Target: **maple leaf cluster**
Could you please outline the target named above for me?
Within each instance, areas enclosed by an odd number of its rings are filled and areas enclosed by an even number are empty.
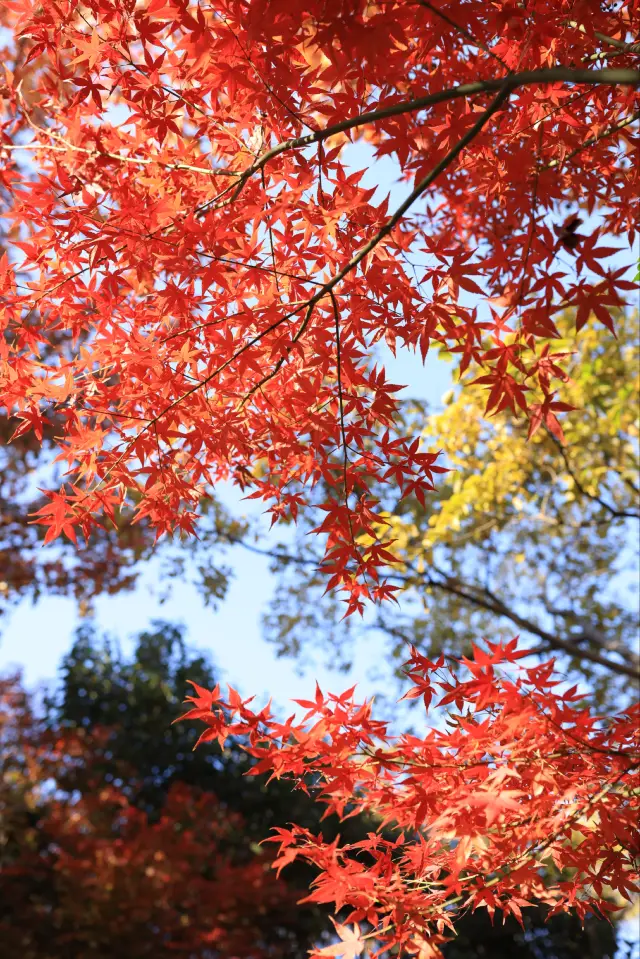
[[[336,928],[342,941],[313,954],[358,956],[367,944],[376,956],[393,947],[403,954],[434,958],[455,927],[456,917],[480,907],[522,920],[522,909],[543,903],[553,913],[572,910],[579,916],[610,914],[638,893],[640,838],[637,822],[640,763],[640,704],[607,719],[592,713],[575,686],[569,689],[555,677],[553,660],[528,669],[517,661],[528,654],[513,642],[487,645],[487,651],[474,646],[474,657],[446,667],[444,657],[433,663],[414,648],[406,670],[413,683],[405,697],[423,699],[426,711],[438,700],[437,718],[424,734],[391,735],[387,723],[374,718],[371,702],[356,702],[353,687],[340,695],[324,695],[318,686],[314,700],[295,700],[306,712],[301,719],[274,720],[269,705],[257,712],[232,687],[223,699],[219,685],[210,691],[196,685],[185,718],[207,724],[198,742],[224,744],[230,736],[247,737],[249,753],[258,760],[251,773],[291,778],[327,809],[344,818],[365,811],[380,825],[365,839],[350,843],[329,842],[298,825],[276,829],[277,871],[298,859],[315,866],[317,873],[308,901],[333,904],[348,915]]]
[[[632,29],[634,3],[600,4],[579,0],[409,2],[242,0],[87,0],[81,4],[5,0],[3,16],[15,39],[5,61],[0,128],[1,221],[12,248],[0,266],[0,384],[3,405],[19,428],[41,437],[51,416],[62,422],[59,455],[69,478],[38,514],[50,538],[85,533],[127,501],[159,532],[194,532],[198,504],[217,481],[230,479],[266,502],[274,518],[295,517],[308,489],[321,483],[331,491],[316,529],[326,540],[324,563],[331,584],[347,590],[349,612],[393,592],[380,573],[394,555],[376,540],[379,506],[367,490],[373,480],[423,498],[442,466],[414,437],[393,435],[398,389],[374,360],[377,343],[427,353],[433,344],[460,356],[462,372],[472,364],[487,392],[487,412],[512,409],[558,434],[564,359],[540,345],[558,335],[553,316],[571,306],[581,327],[592,315],[607,326],[632,289],[624,267],[606,265],[616,247],[601,241],[604,235],[635,239],[640,174],[632,159],[640,73]],[[407,182],[405,200],[394,209],[349,166],[355,139],[378,157],[393,156]],[[601,219],[577,233],[561,207],[566,202]]]

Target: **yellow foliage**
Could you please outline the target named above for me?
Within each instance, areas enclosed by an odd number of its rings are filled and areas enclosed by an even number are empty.
[[[435,502],[429,506],[428,518],[398,515],[390,517],[388,535],[396,540],[396,551],[411,559],[441,544],[451,546],[484,539],[490,531],[497,531],[515,520],[534,522],[541,527],[557,525],[559,510],[570,510],[576,499],[602,497],[615,508],[624,509],[638,476],[638,400],[640,380],[637,316],[618,317],[617,340],[599,324],[590,324],[576,335],[572,316],[562,316],[558,325],[564,337],[550,343],[551,353],[574,352],[569,372],[573,379],[562,387],[562,399],[576,408],[562,417],[566,443],[564,447],[542,428],[528,441],[526,423],[509,411],[485,418],[486,389],[466,383],[462,391],[452,391],[446,398],[444,411],[428,416],[423,433],[426,447],[443,450],[443,462],[451,471],[441,480]],[[524,552],[513,557],[523,563]]]

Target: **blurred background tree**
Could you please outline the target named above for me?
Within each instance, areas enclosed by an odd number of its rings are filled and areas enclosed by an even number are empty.
[[[222,807],[211,794],[176,784],[169,789],[161,814],[153,821],[116,787],[98,786],[84,794],[69,794],[60,790],[55,773],[71,764],[87,766],[91,761],[91,742],[64,735],[51,742],[32,744],[42,755],[42,770],[48,790],[37,779],[23,795],[28,801],[28,815],[13,815],[13,834],[2,858],[0,924],[4,955],[32,957],[138,957],[156,955],[208,956],[240,955],[249,957],[303,955],[295,940],[297,915],[293,891],[272,874],[268,854],[239,859],[232,852],[243,827],[241,818]]]
[[[109,524],[94,531],[87,542],[77,546],[65,538],[41,550],[45,530],[33,522],[33,514],[47,502],[39,488],[50,484],[54,487],[60,483],[60,472],[43,466],[53,455],[53,438],[59,430],[55,419],[49,424],[43,445],[31,434],[11,439],[17,423],[9,417],[0,415],[0,630],[3,613],[24,600],[36,601],[45,596],[66,596],[74,598],[82,615],[90,615],[96,596],[134,589],[140,576],[152,561],[158,561],[159,578],[169,591],[174,577],[189,575],[198,585],[206,602],[214,606],[224,598],[232,572],[224,556],[225,548],[247,535],[247,523],[234,518],[219,500],[211,498],[201,504],[202,530],[198,541],[165,540],[155,543],[155,534],[144,520],[132,525],[130,512],[117,513],[117,527]]]
[[[282,783],[268,790],[259,778],[244,776],[250,763],[237,745],[216,756],[211,749],[194,752],[195,732],[185,724],[170,725],[183,711],[181,700],[187,691],[187,676],[207,686],[214,682],[210,663],[188,652],[178,627],[159,623],[138,637],[132,657],[122,656],[114,642],[98,637],[88,625],[81,629],[62,666],[60,684],[37,716],[17,682],[4,683],[2,738],[3,790],[0,813],[3,826],[0,880],[0,940],[6,957],[132,957],[174,955],[252,959],[302,957],[327,928],[327,918],[319,907],[298,905],[310,876],[296,869],[285,879],[277,879],[269,846],[260,845],[272,826],[298,816],[319,829],[319,814],[310,798]]]

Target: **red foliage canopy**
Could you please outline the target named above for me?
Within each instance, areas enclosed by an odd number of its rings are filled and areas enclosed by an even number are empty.
[[[488,644],[488,653],[475,647],[473,660],[463,659],[456,669],[427,659],[414,649],[407,667],[414,684],[406,697],[423,697],[427,712],[434,697],[445,711],[424,734],[389,735],[388,724],[373,718],[371,702],[357,703],[353,688],[338,696],[316,691],[315,700],[297,702],[306,712],[301,720],[274,721],[268,707],[256,713],[232,688],[224,701],[218,687],[210,692],[197,686],[186,717],[208,724],[199,741],[224,743],[229,735],[249,736],[251,753],[261,760],[252,772],[291,777],[304,789],[313,789],[326,808],[343,816],[366,810],[382,825],[396,828],[395,839],[373,831],[365,841],[331,844],[299,826],[276,830],[279,869],[300,858],[319,869],[309,900],[348,908],[347,924],[337,927],[342,944],[321,949],[315,955],[359,955],[368,943],[375,955],[392,946],[423,959],[440,955],[438,947],[463,911],[482,907],[521,919],[521,909],[542,902],[551,912],[574,909],[580,917],[617,908],[610,899],[613,891],[627,902],[639,891],[640,833],[637,822],[640,781],[640,706],[604,720],[585,708],[576,687],[565,689],[553,674],[553,661],[530,668],[516,667],[525,652],[518,651],[515,640],[505,645]]]
[[[40,513],[50,538],[88,530],[128,499],[159,531],[193,531],[199,499],[220,479],[230,478],[266,501],[275,518],[295,514],[308,488],[321,483],[329,490],[317,531],[325,535],[328,582],[348,590],[350,610],[392,591],[378,573],[392,555],[375,540],[376,503],[365,491],[371,477],[422,497],[438,469],[436,453],[393,431],[397,388],[373,360],[376,343],[427,352],[434,342],[478,368],[491,411],[508,407],[555,426],[557,367],[549,350],[556,310],[574,307],[579,328],[592,314],[606,326],[631,287],[623,269],[606,267],[613,249],[602,234],[635,237],[640,173],[631,160],[632,122],[638,115],[638,49],[631,32],[636,2],[595,4],[590,0],[470,0],[304,0],[213,0],[5,1],[2,13],[15,38],[6,50],[0,135],[0,183],[5,203],[3,222],[18,255],[2,258],[0,386],[4,404],[23,430],[40,433],[53,412],[64,421],[60,455],[69,468],[69,481]],[[406,197],[395,209],[348,164],[367,162],[348,145],[359,138],[377,157],[394,156],[407,182]],[[561,207],[563,201],[601,217],[579,233]]]

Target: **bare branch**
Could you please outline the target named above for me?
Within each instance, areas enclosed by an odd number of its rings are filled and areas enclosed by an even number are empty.
[[[627,676],[637,681],[640,677],[639,667],[616,662],[588,649],[577,649],[575,644],[549,632],[534,622],[519,614],[505,605],[499,598],[485,589],[481,591],[459,582],[441,571],[433,568],[441,579],[436,579],[429,572],[422,577],[430,587],[456,596],[477,607],[509,620],[515,625],[536,636],[553,649],[559,650],[572,657],[578,657],[603,667],[614,673]]]

